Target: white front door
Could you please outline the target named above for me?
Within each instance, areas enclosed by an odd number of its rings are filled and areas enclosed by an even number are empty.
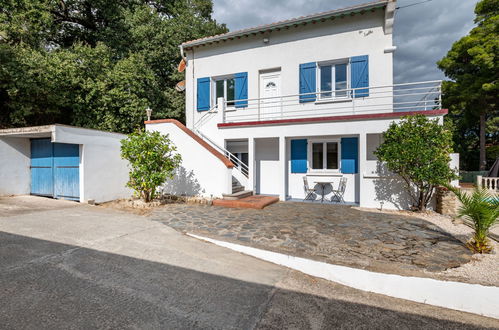
[[[281,87],[280,71],[276,71],[269,73],[260,73],[260,118],[268,119],[273,118],[280,117],[282,108],[280,96],[281,96]]]

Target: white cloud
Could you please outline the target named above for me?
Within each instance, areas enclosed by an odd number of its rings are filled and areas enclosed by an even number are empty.
[[[394,73],[396,82],[406,82],[439,79],[444,79],[443,73],[436,67],[436,62],[444,56],[450,48],[452,43],[468,33],[473,26],[475,0],[433,0],[433,1],[405,8],[399,9],[396,14],[394,33],[394,43],[398,48],[395,54]],[[214,0],[214,17],[218,22],[226,23],[230,30],[236,30],[305,15],[349,6],[365,2],[368,0],[276,0],[272,1],[264,0]],[[402,7],[423,0],[398,0],[398,6]]]

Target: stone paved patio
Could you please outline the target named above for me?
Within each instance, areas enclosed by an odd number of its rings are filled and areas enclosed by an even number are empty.
[[[194,233],[218,239],[327,262],[378,271],[406,275],[419,275],[423,273],[440,271],[459,266],[470,261],[471,253],[461,242],[436,226],[421,219],[402,215],[371,212],[342,205],[327,205],[303,203],[281,202],[269,206],[263,210],[233,209],[210,206],[175,204],[156,209],[150,217],[180,231]]]

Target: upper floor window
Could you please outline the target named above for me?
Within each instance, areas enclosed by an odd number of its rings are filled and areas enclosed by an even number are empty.
[[[215,79],[215,98],[216,102],[218,102],[218,98],[223,97],[227,102],[227,106],[234,106],[235,104],[234,99],[235,101],[235,79],[233,78],[223,78],[221,79]]]
[[[347,60],[342,62],[328,63],[319,64],[319,73],[318,78],[320,90],[319,99],[345,98],[349,96],[348,89],[350,85],[349,72],[349,65]]]

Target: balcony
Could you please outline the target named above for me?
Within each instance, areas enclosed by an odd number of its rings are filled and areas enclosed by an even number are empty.
[[[385,114],[389,116],[395,112],[400,113],[407,112],[408,114],[421,111],[441,110],[441,80],[398,84],[390,86],[371,86],[367,88],[348,89],[330,92],[322,92],[306,94],[285,95],[277,97],[249,99],[229,102],[220,97],[217,101],[217,105],[201,118],[197,123],[201,123],[212,113],[217,113],[219,126],[237,126],[247,124],[261,124],[279,122],[298,122],[305,119],[313,119],[317,121],[330,118],[357,115],[366,117],[376,114]]]

